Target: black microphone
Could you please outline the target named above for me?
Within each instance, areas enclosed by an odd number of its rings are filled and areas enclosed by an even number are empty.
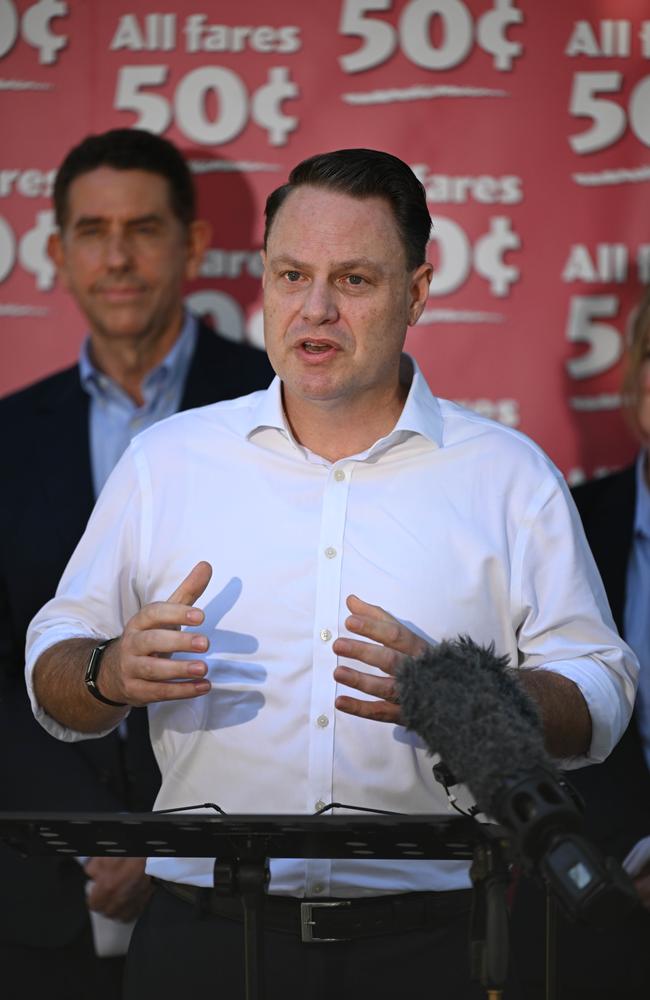
[[[396,686],[405,726],[418,734],[431,754],[439,754],[443,765],[434,767],[434,775],[446,785],[464,783],[475,798],[479,811],[499,822],[512,837],[512,846],[525,871],[547,882],[571,918],[607,927],[641,904],[631,881],[615,859],[607,858],[583,836],[583,820],[576,793],[560,775],[544,747],[542,724],[536,704],[524,690],[506,656],[496,656],[493,645],[480,646],[464,635],[457,639],[443,641],[417,659],[407,658],[396,671]]]

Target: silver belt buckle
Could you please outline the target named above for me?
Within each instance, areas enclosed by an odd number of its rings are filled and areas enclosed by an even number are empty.
[[[300,906],[301,926],[301,941],[304,943],[314,942],[318,943],[323,942],[331,942],[349,940],[348,938],[338,937],[325,938],[323,937],[315,937],[313,931],[315,924],[313,917],[313,911],[317,908],[350,906],[350,900],[343,900],[339,901],[317,902],[301,902]]]

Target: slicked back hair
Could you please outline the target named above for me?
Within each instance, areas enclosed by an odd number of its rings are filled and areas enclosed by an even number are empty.
[[[353,148],[318,154],[300,162],[290,173],[288,182],[272,192],[266,201],[264,244],[265,249],[275,216],[288,195],[298,187],[307,186],[321,187],[359,199],[376,197],[383,198],[390,204],[405,252],[407,270],[412,270],[425,262],[427,245],[430,237],[431,221],[427,205],[425,189],[408,165],[394,155],[382,151],[362,148]]]

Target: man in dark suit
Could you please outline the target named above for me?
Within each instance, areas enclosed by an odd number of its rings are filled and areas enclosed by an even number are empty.
[[[570,923],[560,914],[557,942],[557,957],[561,1000],[646,1000],[650,993],[650,913],[641,909],[619,927],[602,930]],[[605,762],[570,772],[568,778],[585,803],[585,832],[606,854],[622,861],[636,843],[650,834],[650,775],[638,729],[638,701],[630,725]],[[606,590],[613,616],[620,634],[635,647],[626,627],[626,607],[629,563],[634,543],[637,496],[637,466],[574,488],[573,495]],[[544,902],[542,890],[523,879],[516,896],[513,925],[514,948],[527,1000],[541,1000],[544,996]],[[649,668],[638,649],[642,670]]]
[[[34,720],[26,696],[23,672],[25,631],[32,616],[53,594],[68,559],[82,533],[99,490],[133,434],[176,411],[266,388],[274,374],[264,353],[220,337],[183,310],[184,280],[195,277],[210,235],[208,224],[196,218],[193,180],[183,157],[170,142],[140,130],[116,130],[86,139],[69,153],[57,174],[54,197],[58,229],[48,246],[61,283],[72,293],[90,328],[79,363],[0,401],[0,430],[3,454],[0,487],[0,798],[2,810],[150,810],[160,778],[149,742],[145,710],[132,711],[123,733],[71,745],[50,738]],[[141,859],[90,859],[85,872],[76,860],[23,859],[5,847],[0,848],[0,965],[5,983],[18,983],[16,997],[48,996],[52,1000],[119,995],[120,960],[96,960],[86,898],[86,876],[92,877],[89,906],[124,921],[136,917],[150,890]]]

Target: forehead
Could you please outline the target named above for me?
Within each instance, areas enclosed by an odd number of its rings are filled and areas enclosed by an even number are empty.
[[[319,261],[353,260],[362,257],[384,262],[391,261],[405,267],[405,256],[400,235],[391,205],[386,199],[380,197],[356,198],[343,193],[315,186],[304,185],[291,192],[279,208],[270,229],[267,251],[270,258],[283,256],[302,261]]]
[[[172,212],[168,182],[162,175],[143,170],[118,170],[105,165],[77,176],[69,186],[67,198],[67,223],[72,224],[81,216],[87,216],[117,219],[154,214],[163,216]]]

